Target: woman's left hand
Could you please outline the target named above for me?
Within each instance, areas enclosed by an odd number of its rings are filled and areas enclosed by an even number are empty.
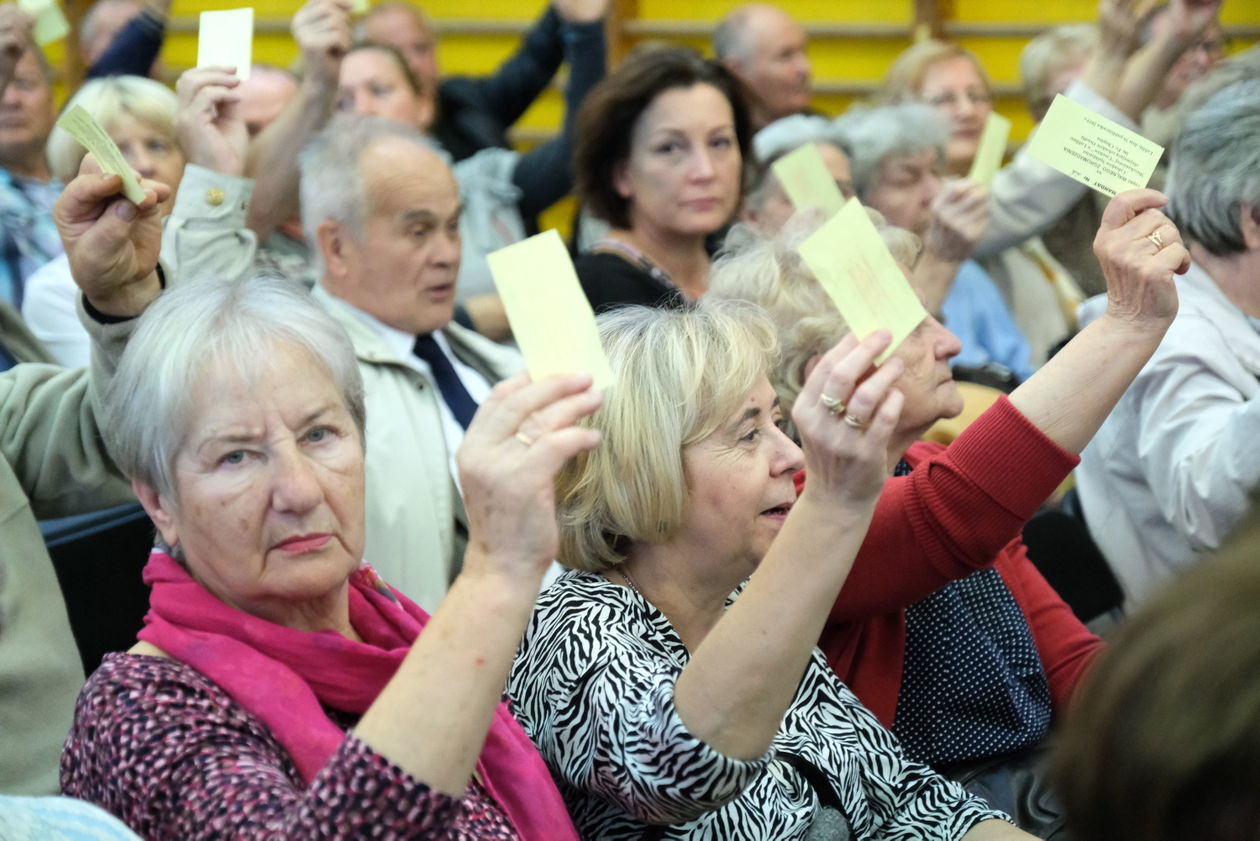
[[[519,374],[496,385],[473,419],[456,456],[469,523],[469,550],[476,548],[495,570],[513,577],[537,577],[558,552],[559,539],[555,513],[554,481],[557,473],[568,459],[599,444],[599,430],[574,426],[578,420],[593,413],[602,403],[603,393],[592,389],[590,375],[580,374],[550,377],[534,384],[526,374]]]
[[[806,493],[828,493],[840,504],[872,502],[881,491],[886,478],[889,441],[899,418],[904,396],[893,386],[903,371],[903,362],[893,356],[869,374],[877,356],[892,343],[888,331],[878,330],[859,343],[851,333],[823,356],[808,378],[792,410],[792,419],[802,438],[807,475]]]

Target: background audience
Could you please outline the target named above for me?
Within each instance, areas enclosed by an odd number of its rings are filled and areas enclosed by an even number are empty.
[[[1214,637],[1195,625],[1216,611],[1234,639],[1248,634],[1237,607],[1250,594],[1242,559],[1216,562],[1144,610],[1112,659],[1078,619],[1083,587],[1135,610],[1255,513],[1254,404],[1260,378],[1260,210],[1260,51],[1232,49],[1256,10],[1219,0],[1100,0],[1096,21],[1052,29],[1027,43],[1019,67],[1029,112],[1040,121],[1058,93],[1167,147],[1151,187],[1108,200],[1017,149],[987,186],[967,179],[987,116],[1008,108],[1014,41],[967,36],[974,9],[935,10],[912,26],[841,11],[831,21],[765,2],[686,11],[612,8],[609,0],[540,0],[514,23],[450,20],[447,6],[316,0],[259,9],[253,78],[192,64],[192,9],[168,0],[102,0],[65,7],[79,37],[41,51],[29,14],[0,0],[0,743],[0,831],[118,835],[119,826],[72,799],[10,797],[49,794],[83,675],[141,626],[146,582],[152,610],[137,647],[111,656],[87,685],[60,769],[67,794],[86,796],[146,838],[378,833],[391,838],[766,837],[1027,837],[1000,816],[1043,838],[1255,834],[1254,798],[1218,780],[1252,778],[1247,683],[1201,676],[1216,667],[1245,674],[1248,647],[1191,665],[1173,651]],[[864,203],[930,315],[877,367],[883,333],[857,341],[794,250],[823,218],[795,210],[772,165],[811,144],[840,192]],[[574,211],[576,269],[619,374],[605,406],[580,376],[529,383],[485,257]],[[147,190],[137,206],[54,121],[55,101],[93,113]],[[1222,739],[1186,714],[1183,728],[1164,723],[1189,686],[1209,685]],[[1046,786],[1044,745],[1068,721],[1057,777],[1073,827]],[[150,517],[160,537],[143,583],[137,574]],[[114,573],[117,546],[135,544],[135,564]],[[138,315],[165,290],[122,361]],[[556,556],[577,569],[553,585]],[[1136,806],[1147,823],[1112,824]]]

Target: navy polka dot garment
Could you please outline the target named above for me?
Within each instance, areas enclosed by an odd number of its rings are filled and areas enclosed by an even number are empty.
[[[1037,745],[1047,736],[1051,718],[1051,701],[1048,682],[1030,630],[1020,607],[996,570],[985,569],[947,585],[906,610],[906,644],[901,691],[892,728],[912,758],[934,766],[1000,755]],[[912,468],[902,459],[893,475],[907,475]]]

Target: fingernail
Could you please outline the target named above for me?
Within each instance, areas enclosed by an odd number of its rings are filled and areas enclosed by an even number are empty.
[[[135,205],[127,199],[117,204],[115,212],[118,217],[127,222],[134,221],[137,215],[137,209]]]

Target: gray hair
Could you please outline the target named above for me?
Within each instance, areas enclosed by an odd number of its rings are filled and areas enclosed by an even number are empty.
[[[341,326],[298,285],[278,276],[258,276],[229,282],[206,277],[165,293],[142,315],[137,330],[129,342],[103,400],[101,427],[104,441],[120,470],[129,478],[145,483],[177,505],[173,476],[174,461],[190,430],[190,398],[209,366],[234,366],[245,381],[255,380],[279,344],[304,349],[334,382],[364,441],[365,413],[363,386],[353,346]]]
[[[753,137],[754,168],[745,202],[751,207],[760,208],[764,202],[770,183],[771,167],[776,161],[808,143],[835,146],[851,160],[853,156],[851,144],[847,136],[831,119],[813,115],[795,114],[777,120],[763,128]]]
[[[917,103],[908,103],[850,111],[836,120],[839,129],[849,138],[853,152],[851,166],[855,187],[860,197],[872,186],[882,161],[893,155],[907,155],[930,149],[943,159],[948,130],[945,121],[931,106]]]
[[[1260,112],[1260,78],[1231,84],[1220,90],[1189,118],[1172,151],[1168,180],[1169,214],[1187,238],[1198,243],[1213,255],[1224,256],[1245,250],[1239,217],[1241,204],[1251,205],[1253,212],[1260,212]]]
[[[299,155],[300,177],[300,200],[303,231],[311,248],[316,277],[323,275],[323,260],[318,248],[316,230],[324,221],[333,221],[346,226],[355,239],[362,238],[363,222],[368,208],[365,188],[359,163],[364,152],[380,141],[390,138],[399,138],[431,150],[449,163],[449,156],[434,142],[413,126],[378,116],[343,114],[337,116],[311,140]]]
[[[732,228],[711,270],[705,301],[742,301],[754,303],[768,313],[778,335],[779,355],[771,380],[787,416],[804,386],[806,362],[827,350],[847,334],[850,328],[797,250],[800,244],[812,234],[823,221],[816,215],[795,217],[777,234],[768,237],[752,227],[740,223]],[[895,260],[907,268],[914,264],[920,249],[920,239],[908,231],[888,224],[880,212],[865,208]]]
[[[178,98],[174,91],[159,82],[141,76],[121,75],[90,79],[65,103],[63,114],[77,105],[82,107],[104,127],[107,133],[121,118],[130,118],[167,137],[177,146],[175,123],[178,110]],[[66,183],[74,178],[87,151],[68,131],[56,125],[50,133],[46,147],[46,157],[53,177]]]
[[[1047,85],[1050,77],[1054,72],[1088,56],[1098,43],[1099,36],[1097,27],[1091,24],[1070,24],[1056,27],[1040,34],[1028,42],[1020,53],[1019,66],[1023,94],[1029,105],[1034,107],[1048,99]]]
[[[720,62],[728,59],[742,61],[749,57],[751,42],[748,20],[751,10],[747,4],[733,10],[721,19],[714,31],[712,45],[716,59]]]

